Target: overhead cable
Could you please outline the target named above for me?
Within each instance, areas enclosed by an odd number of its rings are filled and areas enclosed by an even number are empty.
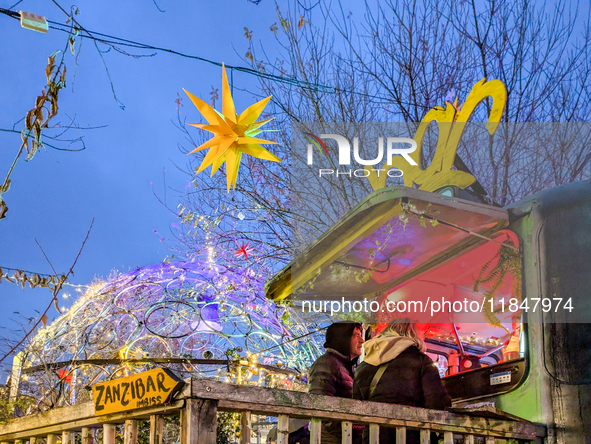
[[[47,20],[51,29],[72,34],[72,29],[75,28],[85,32],[87,34],[79,33],[78,37],[89,39],[112,46],[117,45],[139,49],[159,51],[183,57],[200,61],[221,67],[222,62],[195,55],[189,54],[169,48],[165,48],[134,41],[87,29],[78,24],[74,27],[50,20]],[[393,98],[389,97],[376,95],[319,84],[300,80],[294,77],[275,75],[244,66],[237,66],[225,64],[225,67],[231,70],[253,75],[259,78],[289,85],[294,87],[326,93],[333,94],[338,93],[351,94],[385,102],[391,102]],[[16,11],[0,8],[0,13],[16,19],[20,19],[20,13]],[[402,104],[409,106],[416,106],[427,109],[429,106],[398,101]]]

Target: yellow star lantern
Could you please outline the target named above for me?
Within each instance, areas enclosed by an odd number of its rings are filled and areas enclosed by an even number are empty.
[[[260,159],[278,162],[282,161],[259,144],[277,144],[275,142],[255,137],[262,132],[260,128],[273,119],[255,122],[272,96],[270,96],[250,106],[238,116],[236,112],[226,74],[223,64],[222,114],[202,100],[185,90],[185,92],[209,124],[188,124],[208,131],[214,134],[214,137],[194,150],[190,154],[210,147],[197,172],[199,173],[209,166],[212,166],[211,176],[226,162],[227,189],[235,187],[242,154],[247,154]]]

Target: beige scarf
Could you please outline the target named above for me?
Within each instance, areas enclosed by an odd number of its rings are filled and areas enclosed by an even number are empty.
[[[364,343],[365,354],[364,361],[372,365],[377,366],[395,359],[398,355],[411,346],[415,346],[420,349],[420,344],[408,337],[402,337],[392,333],[386,333]]]

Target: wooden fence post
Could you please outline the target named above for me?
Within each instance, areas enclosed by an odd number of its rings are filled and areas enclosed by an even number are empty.
[[[321,443],[322,427],[322,420],[319,418],[313,418],[311,419],[310,428],[310,444],[319,444]]]
[[[116,425],[114,424],[103,424],[103,444],[115,444]]]
[[[75,444],[75,433],[71,431],[62,431],[62,439],[61,444]]]
[[[465,435],[464,438],[464,444],[474,444],[475,438],[474,440],[474,435]]]
[[[138,420],[126,420],[124,427],[124,444],[138,444]]]
[[[406,444],[406,428],[404,427],[397,427],[396,430],[396,444]]]
[[[81,444],[93,444],[93,440],[92,429],[85,427],[83,427],[81,431]]]
[[[164,424],[164,418],[159,415],[151,415],[150,420],[150,433],[149,444],[162,444],[162,439]]]
[[[49,434],[48,436],[47,434],[47,444],[57,444],[57,435],[53,434]]]
[[[421,429],[420,432],[420,444],[430,444],[430,430],[428,429]]]
[[[352,422],[350,421],[343,421],[342,424],[342,444],[352,444]]]
[[[278,415],[277,436],[277,444],[288,444],[289,426],[289,415]],[[312,433],[311,431],[310,444],[312,444]]]
[[[377,424],[369,424],[369,444],[379,444],[379,430],[380,426]]]
[[[217,428],[217,401],[213,400],[199,399],[187,399],[184,407],[181,411],[181,439],[180,444],[211,444],[216,442]]]
[[[251,415],[251,411],[243,411],[241,415],[241,422],[240,429],[241,427],[240,440],[240,444],[250,444],[251,440],[251,432],[252,428]]]

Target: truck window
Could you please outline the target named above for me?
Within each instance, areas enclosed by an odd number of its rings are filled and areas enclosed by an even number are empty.
[[[419,329],[423,332],[429,355],[437,367],[453,398],[457,400],[478,398],[507,391],[516,386],[525,370],[525,355],[521,307],[521,259],[519,253],[517,235],[504,229],[493,238],[402,284],[383,297],[382,304],[416,301],[426,304],[426,308],[417,313],[416,307],[408,311],[408,316],[418,320]],[[508,372],[510,376],[496,378],[505,383],[492,384],[496,379],[489,376]]]

